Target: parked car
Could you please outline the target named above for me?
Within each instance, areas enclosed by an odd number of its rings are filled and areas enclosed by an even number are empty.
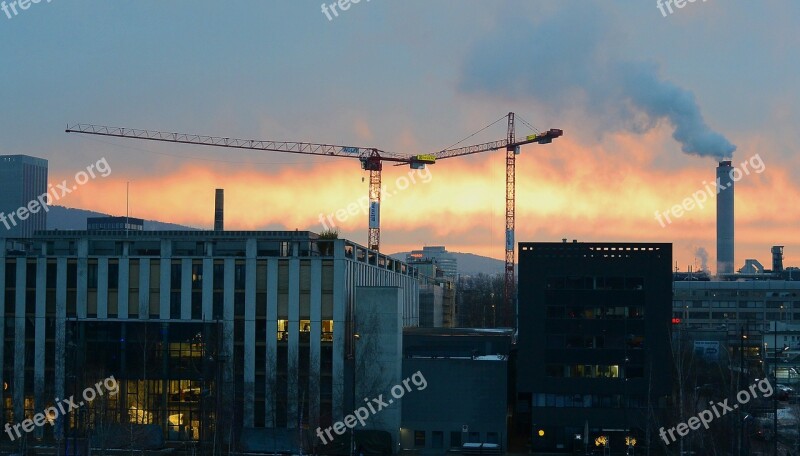
[[[794,393],[794,389],[785,385],[778,384],[775,388],[775,394],[778,400],[788,400]]]

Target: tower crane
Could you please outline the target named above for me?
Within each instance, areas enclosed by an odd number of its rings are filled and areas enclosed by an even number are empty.
[[[506,205],[504,291],[504,326],[516,323],[511,321],[511,307],[514,294],[515,278],[514,266],[515,262],[514,244],[515,224],[515,165],[521,146],[529,144],[547,144],[564,134],[559,128],[527,136],[524,140],[516,140],[515,115],[512,111],[507,116],[507,135],[505,139],[463,147],[446,149],[435,153],[410,156],[383,151],[375,148],[300,142],[238,139],[234,138],[127,128],[87,124],[77,124],[67,127],[66,132],[103,136],[207,146],[312,155],[356,158],[360,160],[362,169],[370,172],[368,248],[378,251],[380,247],[380,221],[381,177],[383,162],[393,162],[398,166],[407,165],[414,169],[423,169],[426,165],[435,164],[437,160],[503,149],[506,149]]]
[[[414,169],[422,169],[427,165],[436,163],[433,155],[421,155],[409,156],[387,152],[374,148],[312,143],[241,139],[193,134],[177,133],[86,124],[76,124],[67,127],[66,132],[134,139],[218,147],[312,155],[356,158],[360,160],[362,169],[369,172],[369,217],[368,248],[378,251],[380,247],[380,221],[381,177],[383,162],[393,162],[399,165],[407,165]]]
[[[524,140],[517,140],[515,129],[515,114],[511,111],[507,116],[507,135],[505,139],[463,147],[444,150],[431,154],[437,160],[503,149],[506,149],[506,169],[505,246],[503,324],[508,327],[516,325],[516,321],[511,321],[512,308],[515,286],[515,253],[514,249],[515,235],[515,171],[516,157],[520,152],[521,146],[529,144],[549,144],[555,139],[563,135],[563,130],[557,129],[551,129],[545,132],[526,136]]]

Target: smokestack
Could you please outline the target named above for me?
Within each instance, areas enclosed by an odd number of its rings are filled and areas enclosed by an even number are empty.
[[[717,170],[717,180],[722,188],[718,188],[717,200],[717,274],[734,274],[734,184],[731,176],[732,166],[730,159],[724,161],[720,161]]]
[[[783,272],[783,252],[784,246],[773,246],[771,250],[773,259],[772,262],[772,272],[777,273]]]
[[[214,227],[214,231],[224,231],[224,189],[216,189],[215,202],[215,210]]]

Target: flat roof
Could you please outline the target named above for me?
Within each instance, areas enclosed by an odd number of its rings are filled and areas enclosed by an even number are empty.
[[[318,234],[308,231],[230,231],[196,230],[133,231],[125,230],[110,230],[106,231],[84,230],[48,230],[46,231],[36,231],[33,240],[50,240],[83,238],[102,239],[117,239],[124,240],[174,238],[180,239],[191,238],[216,238],[229,239],[254,238],[295,239],[304,239],[315,240],[319,238]]]
[[[710,281],[675,281],[674,284],[675,289],[697,290],[710,289],[741,290],[755,290],[788,289],[800,289],[800,281],[774,280],[759,280],[737,281],[726,281],[712,280]]]
[[[433,336],[448,337],[485,335],[486,336],[512,336],[515,330],[511,328],[439,328],[417,327],[408,327],[403,329],[403,334],[406,335]]]

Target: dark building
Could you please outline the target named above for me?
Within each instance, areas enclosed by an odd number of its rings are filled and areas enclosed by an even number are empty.
[[[533,450],[564,451],[583,451],[585,445],[595,449],[595,439],[606,435],[614,451],[624,450],[626,437],[636,438],[638,450],[646,446],[647,426],[654,426],[666,407],[672,386],[672,359],[670,348],[672,277],[671,268],[672,244],[594,243],[519,243],[519,327],[517,373],[517,395],[515,431],[529,435]],[[650,429],[652,448],[657,446],[658,433]]]
[[[450,449],[460,449],[465,444],[497,444],[503,449],[507,448],[507,419],[508,413],[510,368],[512,361],[513,329],[418,328],[409,327],[403,329],[403,377],[408,378],[418,371],[427,381],[426,389],[403,396],[402,423],[400,435],[401,450],[412,450],[416,453],[442,455]]]
[[[31,238],[35,231],[46,229],[47,212],[48,172],[48,160],[22,155],[0,156],[0,238]]]

